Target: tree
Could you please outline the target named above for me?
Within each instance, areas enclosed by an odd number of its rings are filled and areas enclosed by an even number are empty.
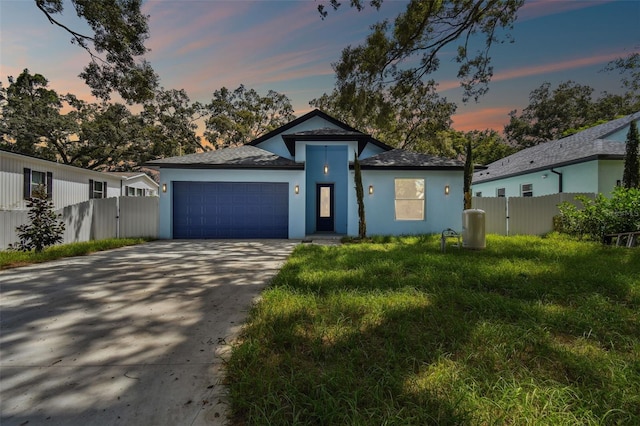
[[[34,250],[38,253],[47,247],[63,241],[62,235],[65,229],[65,224],[58,219],[62,216],[56,214],[53,210],[53,202],[47,198],[47,193],[42,185],[34,189],[33,197],[29,198],[27,206],[29,210],[28,216],[29,220],[28,224],[21,225],[16,228],[20,241],[9,247],[12,249],[26,251]]]
[[[623,177],[623,186],[626,188],[640,188],[640,156],[639,148],[640,140],[636,123],[632,121],[627,135]]]
[[[621,87],[625,92],[621,94],[601,93],[597,99],[593,98],[594,88],[571,81],[561,83],[553,90],[547,81],[531,92],[529,97],[530,103],[520,114],[515,110],[510,113],[510,122],[504,129],[504,133],[509,143],[520,148],[526,148],[540,143],[565,137],[582,130],[640,110],[640,53],[634,53],[611,62],[602,70],[606,72],[618,71],[621,76]]]
[[[356,128],[367,133],[392,146],[405,149],[431,153],[429,143],[436,137],[437,133],[451,128],[451,115],[456,111],[456,105],[438,96],[434,80],[426,83],[420,81],[409,88],[398,86],[382,92],[378,92],[369,90],[349,93],[341,93],[336,89],[330,95],[324,94],[319,98],[311,101],[310,105],[320,109]]]
[[[158,83],[158,78],[151,66],[146,60],[141,59],[148,50],[144,44],[148,37],[148,17],[140,11],[142,0],[70,0],[78,17],[87,23],[93,34],[83,34],[67,26],[58,20],[56,16],[63,14],[66,3],[62,0],[35,0],[36,6],[47,18],[50,23],[71,34],[71,42],[88,51],[90,62],[80,75],[91,89],[93,95],[104,100],[109,100],[112,92],[117,91],[123,99],[129,103],[143,102],[152,99]]]
[[[30,74],[27,68],[17,78],[9,77],[9,87],[2,89],[3,106],[0,121],[0,131],[2,135],[0,146],[4,149],[51,160],[55,159],[56,151],[51,142],[57,138],[64,137],[70,131],[69,127],[70,123],[64,120],[60,113],[63,104],[61,98],[54,90],[48,89],[48,80],[41,74]]]
[[[360,164],[357,153],[354,153],[354,175],[356,194],[358,206],[359,228],[359,239],[366,239],[366,222],[364,200],[364,193],[362,179],[361,169]]]
[[[594,109],[592,98],[593,88],[576,83],[572,81],[562,82],[556,89],[551,90],[551,84],[546,82],[530,93],[529,99],[530,103],[519,116],[516,110],[510,112],[510,122],[504,127],[504,134],[509,141],[521,148],[529,147],[544,142],[561,138],[567,129],[579,128],[593,121]]]
[[[286,95],[270,90],[266,96],[261,96],[253,89],[247,90],[243,84],[232,92],[225,87],[214,92],[212,102],[204,107],[205,113],[209,115],[205,122],[206,128],[204,135],[207,140],[217,148],[243,145],[258,137],[287,123],[295,118],[290,100]]]
[[[492,44],[511,39],[509,35],[500,36],[501,29],[511,29],[518,9],[523,5],[524,0],[448,0],[434,1],[410,0],[405,11],[391,23],[387,20],[374,25],[370,34],[361,46],[345,48],[338,63],[333,65],[336,72],[338,93],[355,93],[371,91],[380,92],[389,86],[410,87],[438,69],[440,64],[439,55],[447,48],[456,44],[456,60],[459,64],[458,77],[464,90],[464,100],[477,99],[487,91],[487,86],[493,74],[489,53]],[[364,4],[363,0],[351,0],[351,5],[361,11]],[[368,3],[379,9],[384,0],[373,0]],[[325,7],[321,4],[318,9],[324,18],[328,15]],[[337,0],[331,0],[330,4],[335,10],[341,5]],[[480,44],[475,36],[481,36],[484,42]]]
[[[468,141],[466,147],[466,151],[464,169],[464,180],[463,184],[464,200],[464,209],[470,209],[472,206],[472,201],[471,190],[473,174],[474,170],[473,159],[473,154],[471,141]]]
[[[197,126],[196,121],[204,114],[202,105],[197,102],[191,103],[185,90],[167,90],[163,88],[156,93],[153,100],[145,103],[141,117],[146,133],[145,137],[149,140],[151,145],[149,155],[152,159],[194,153],[198,151],[206,151],[207,149],[202,143],[201,138],[196,135]]]

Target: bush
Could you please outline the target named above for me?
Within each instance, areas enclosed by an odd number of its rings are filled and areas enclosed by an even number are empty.
[[[30,209],[28,215],[30,223],[19,226],[16,229],[20,241],[14,244],[10,245],[10,249],[25,251],[29,251],[35,249],[36,252],[40,252],[46,247],[59,243],[63,241],[62,235],[65,229],[64,223],[59,220],[60,216],[53,211],[53,203],[48,199],[43,187],[38,187],[34,192],[34,197],[29,198],[27,206]]]
[[[568,202],[562,203],[558,206],[560,210],[558,229],[562,232],[581,237],[600,239],[606,234],[626,232],[640,230],[640,189],[618,187],[614,189],[611,199],[598,194],[594,201],[585,196],[576,196],[576,200],[582,203],[582,209]]]

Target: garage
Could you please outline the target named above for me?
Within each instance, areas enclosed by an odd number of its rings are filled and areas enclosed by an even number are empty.
[[[189,182],[175,181],[173,185],[173,239],[234,239],[257,238],[288,238],[288,226],[289,198],[288,183],[274,182]]]

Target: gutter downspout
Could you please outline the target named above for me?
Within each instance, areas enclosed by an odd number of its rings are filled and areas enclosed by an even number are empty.
[[[559,172],[553,169],[550,169],[551,172],[557,175],[558,175],[558,192],[561,193],[563,192],[563,176],[562,172]]]

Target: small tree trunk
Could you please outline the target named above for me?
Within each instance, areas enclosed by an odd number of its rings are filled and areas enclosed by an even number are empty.
[[[357,153],[354,153],[354,176],[356,193],[358,206],[359,224],[359,239],[366,239],[366,223],[365,214],[364,199],[364,195],[360,165]]]
[[[471,209],[472,205],[471,188],[473,172],[474,170],[473,163],[472,148],[471,141],[468,141],[466,147],[466,156],[464,168],[464,209]]]

